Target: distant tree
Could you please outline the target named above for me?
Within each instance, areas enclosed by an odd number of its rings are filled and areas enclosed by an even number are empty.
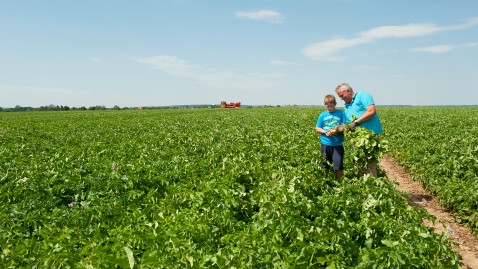
[[[21,105],[16,105],[13,109],[13,111],[23,111],[26,109],[20,106]]]
[[[120,110],[120,107],[117,105],[116,104],[113,108],[113,110]]]
[[[87,109],[91,110],[106,110],[106,107],[102,105],[95,105],[97,106],[92,106]]]
[[[60,110],[59,106],[56,106],[52,104],[48,105],[48,110],[51,111]]]

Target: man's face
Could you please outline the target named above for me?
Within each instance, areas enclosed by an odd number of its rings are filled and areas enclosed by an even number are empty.
[[[342,100],[346,103],[350,103],[351,102],[353,98],[353,94],[355,94],[351,91],[347,91],[347,90],[343,88],[339,88],[337,91],[337,94],[340,98]]]

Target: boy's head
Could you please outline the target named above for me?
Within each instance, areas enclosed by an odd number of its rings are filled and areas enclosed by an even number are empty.
[[[335,107],[337,103],[335,97],[333,95],[329,94],[325,96],[324,100],[324,104],[327,109],[327,110],[331,111],[335,110]]]

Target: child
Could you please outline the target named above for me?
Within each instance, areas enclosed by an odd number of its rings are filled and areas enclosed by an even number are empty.
[[[345,115],[343,111],[336,109],[336,100],[334,96],[329,94],[325,96],[324,103],[327,110],[321,113],[318,118],[315,131],[320,134],[321,146],[321,150],[325,155],[326,161],[322,163],[324,168],[330,168],[330,164],[333,164],[333,168],[335,173],[336,178],[341,178],[343,175],[343,170],[344,150],[343,143],[344,139],[343,128],[335,128],[345,124]]]

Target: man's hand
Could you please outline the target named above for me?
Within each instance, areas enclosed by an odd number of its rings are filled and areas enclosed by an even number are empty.
[[[350,123],[349,128],[350,131],[354,132],[356,127],[358,126],[358,125],[357,121],[353,121],[355,122]]]

